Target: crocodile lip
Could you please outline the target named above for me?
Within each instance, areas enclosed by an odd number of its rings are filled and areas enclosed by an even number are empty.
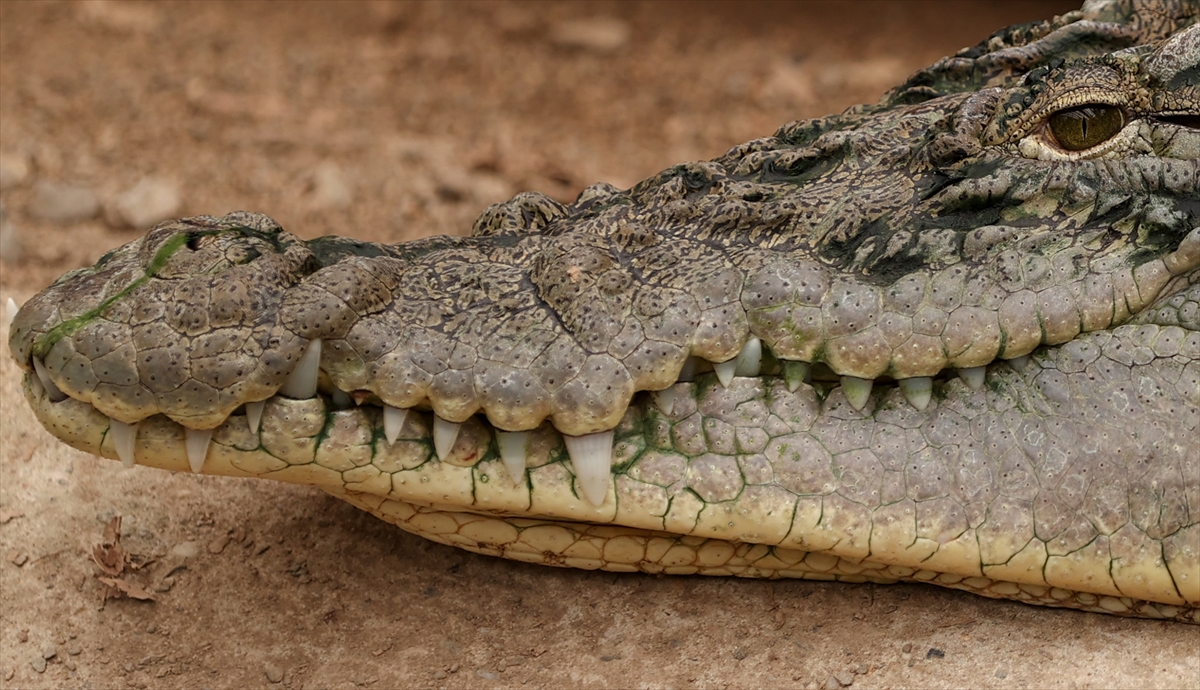
[[[112,451],[127,467],[135,466],[140,429],[155,429],[150,435],[178,437],[191,472],[203,472],[211,442],[243,448],[265,447],[263,422],[297,409],[325,420],[315,431],[322,433],[331,425],[356,429],[359,445],[369,445],[377,451],[401,441],[425,444],[438,461],[468,468],[495,459],[510,482],[523,484],[527,468],[543,466],[555,457],[569,460],[581,496],[599,509],[613,490],[613,466],[629,462],[628,449],[646,444],[629,442],[648,415],[678,421],[695,412],[693,386],[732,388],[759,386],[763,391],[773,388],[792,394],[802,387],[832,408],[847,407],[869,416],[878,404],[906,404],[921,412],[929,406],[936,386],[939,395],[958,389],[975,392],[983,388],[987,366],[959,373],[957,378],[949,371],[920,380],[920,388],[886,378],[876,382],[835,376],[827,367],[779,361],[755,341],[725,366],[693,358],[685,365],[678,384],[636,396],[614,430],[579,436],[561,434],[546,420],[533,429],[511,432],[495,427],[479,414],[460,422],[448,422],[426,407],[405,409],[392,407],[367,390],[346,392],[334,385],[328,373],[320,369],[321,342],[312,340],[291,375],[274,397],[244,404],[214,429],[198,429],[175,423],[163,415],[130,423],[105,416],[88,403],[64,394],[40,360],[34,357],[25,381],[30,398],[50,407],[67,401],[93,410],[72,415],[107,420],[105,434]],[[1029,363],[1028,356],[1004,362],[1012,371],[1023,372]]]

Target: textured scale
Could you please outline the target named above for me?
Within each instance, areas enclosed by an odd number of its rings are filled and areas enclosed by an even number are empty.
[[[79,449],[144,465],[311,483],[430,539],[507,557],[584,568],[882,581],[918,580],[1038,603],[1196,622],[1200,614],[1200,178],[1200,7],[1194,2],[1100,0],[1052,21],[1010,28],[913,76],[874,105],[789,125],[713,160],[676,165],[626,191],[598,183],[568,206],[532,192],[485,210],[468,238],[436,237],[388,247],[333,236],[303,242],[258,213],[174,220],[56,282],[17,311],[9,346],[26,373],[28,401],[50,432]],[[1056,113],[1089,114],[1089,103],[1121,110],[1096,144],[1063,148],[1047,124]]]

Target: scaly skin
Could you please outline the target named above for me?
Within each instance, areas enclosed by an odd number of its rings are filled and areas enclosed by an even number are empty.
[[[677,165],[627,191],[595,184],[568,207],[533,193],[487,209],[469,238],[433,238],[390,247],[328,237],[304,243],[259,214],[173,221],[56,282],[21,308],[12,325],[10,351],[26,370],[26,397],[47,429],[76,448],[149,466],[314,484],[409,530],[475,551],[548,564],[612,570],[934,583],[1035,603],[1200,622],[1200,271],[1200,8],[1195,2],[1104,2],[1049,22],[1011,28],[914,76],[875,105],[789,126],[710,161]]]

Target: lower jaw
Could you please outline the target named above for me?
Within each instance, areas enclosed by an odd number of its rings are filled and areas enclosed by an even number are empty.
[[[693,415],[705,388],[754,402],[787,395],[836,415],[862,417],[823,382],[792,395],[781,378],[736,379],[727,389],[704,377],[699,383],[677,383],[671,411],[661,410],[661,394],[641,394],[615,431],[613,469],[601,504],[586,500],[561,437],[548,423],[529,433],[526,469],[516,482],[499,454],[493,429],[478,415],[462,424],[454,446],[440,458],[434,449],[432,413],[410,412],[392,444],[385,439],[381,408],[371,406],[340,408],[322,396],[300,401],[277,397],[266,402],[258,433],[252,433],[245,416],[237,413],[216,429],[200,470],[207,474],[261,477],[316,486],[407,530],[438,541],[484,553],[551,565],[653,573],[788,577],[884,582],[907,580],[944,585],[995,597],[1129,615],[1198,622],[1197,607],[1168,592],[1088,593],[1087,583],[1112,564],[1105,560],[1075,564],[1049,582],[1040,568],[1022,567],[1019,553],[1011,567],[981,567],[979,536],[972,528],[928,554],[907,547],[883,554],[860,548],[864,539],[882,535],[886,528],[848,502],[819,496],[782,499],[768,490],[724,506],[703,503],[693,492],[634,481],[628,470],[648,452],[655,420]],[[27,376],[24,391],[40,421],[64,442],[87,452],[117,459],[109,419],[86,403],[70,399],[55,403]],[[178,471],[189,470],[185,428],[158,414],[138,424],[133,454],[137,464]],[[903,404],[898,391],[876,392],[873,405]]]

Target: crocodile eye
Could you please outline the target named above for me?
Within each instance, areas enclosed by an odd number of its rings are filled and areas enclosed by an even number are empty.
[[[1125,124],[1125,118],[1121,109],[1115,106],[1102,104],[1089,104],[1059,111],[1049,117],[1049,127],[1057,143],[1064,149],[1070,151],[1082,151],[1098,145],[1110,139],[1122,130]]]

